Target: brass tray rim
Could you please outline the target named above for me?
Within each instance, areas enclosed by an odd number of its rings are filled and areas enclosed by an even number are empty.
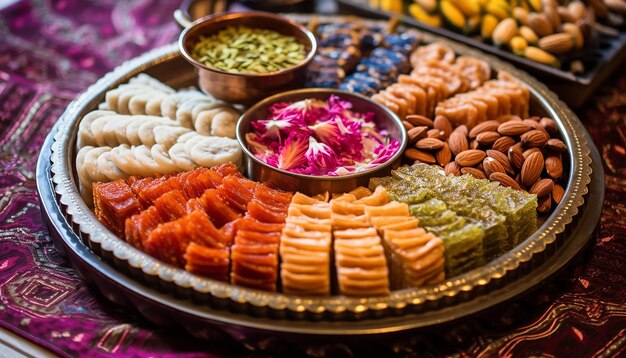
[[[79,118],[78,114],[87,107],[94,107],[98,98],[108,89],[153,66],[180,56],[175,43],[154,50],[126,62],[107,74],[72,102],[60,119],[60,125],[52,146],[52,180],[60,203],[73,227],[92,249],[100,250],[107,256],[112,255],[113,260],[123,262],[131,268],[140,269],[146,277],[153,277],[182,289],[191,289],[197,293],[256,307],[265,307],[276,310],[288,310],[297,313],[309,312],[315,315],[327,313],[340,314],[346,312],[362,314],[368,311],[399,310],[459,296],[473,291],[503,277],[545,250],[547,246],[555,242],[557,238],[574,219],[583,203],[591,178],[591,164],[589,144],[577,116],[545,86],[529,75],[493,57],[438,36],[422,33],[423,39],[427,42],[437,41],[453,48],[457,53],[474,56],[485,60],[496,70],[509,72],[527,84],[533,95],[557,122],[570,150],[570,161],[569,182],[563,200],[540,229],[511,251],[481,267],[435,285],[394,291],[388,296],[364,298],[333,296],[327,298],[297,297],[245,288],[204,278],[163,263],[136,249],[117,237],[100,224],[81,198],[73,178],[71,151]]]

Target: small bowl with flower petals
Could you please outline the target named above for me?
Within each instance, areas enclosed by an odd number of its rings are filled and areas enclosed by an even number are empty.
[[[252,179],[285,190],[302,192],[311,195],[327,192],[332,193],[348,192],[359,186],[367,186],[370,178],[388,175],[392,169],[398,166],[407,141],[406,133],[399,117],[385,107],[360,94],[332,89],[314,88],[289,91],[268,97],[248,109],[238,120],[236,135],[244,153],[244,163],[248,176]]]

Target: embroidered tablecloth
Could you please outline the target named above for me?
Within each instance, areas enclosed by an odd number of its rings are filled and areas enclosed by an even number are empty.
[[[249,355],[247,349],[234,342],[206,342],[195,340],[181,330],[155,327],[110,304],[106,299],[87,287],[73,271],[66,259],[55,251],[49,234],[40,217],[34,172],[38,154],[44,139],[69,102],[79,93],[117,65],[148,50],[175,41],[179,32],[172,19],[172,11],[179,6],[177,1],[138,0],[128,1],[100,0],[18,1],[0,10],[0,325],[62,356],[167,356],[172,355],[193,357]],[[599,235],[582,262],[570,268],[569,272],[524,300],[511,305],[504,314],[490,322],[476,323],[471,332],[454,332],[445,339],[434,336],[416,337],[414,344],[403,347],[397,354],[439,355],[458,354],[474,356],[508,355],[584,356],[625,354],[626,340],[626,94],[626,74],[621,74],[612,82],[607,84],[578,114],[590,132],[602,154],[606,173],[606,198]]]

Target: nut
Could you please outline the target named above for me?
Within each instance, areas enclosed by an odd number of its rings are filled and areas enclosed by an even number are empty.
[[[559,205],[564,195],[564,190],[562,186],[558,184],[554,184],[551,195],[552,195],[552,198],[555,204]]]
[[[526,158],[523,155],[523,153],[520,147],[512,146],[508,151],[508,156],[509,160],[514,167],[518,170],[522,168],[523,163],[524,163]]]
[[[405,120],[412,124],[414,126],[426,126],[432,129],[434,124],[432,120],[424,116],[418,115],[406,115]]]
[[[427,135],[428,138],[433,138],[442,140],[446,139],[444,137],[444,132],[438,129],[434,129],[434,128],[428,130]]]
[[[455,156],[464,151],[469,149],[469,146],[466,134],[463,134],[462,131],[458,130],[459,126],[450,136],[448,140],[449,147],[451,151]]]
[[[530,154],[538,152],[541,152],[539,148],[534,147],[526,150],[522,153],[523,157],[526,159]]]
[[[541,213],[546,213],[550,212],[551,208],[551,194],[549,194],[538,200],[538,204],[537,211]]]
[[[507,136],[502,136],[504,137],[501,137],[493,143],[492,148],[493,149],[503,153],[507,153],[508,149],[517,142],[512,138]]]
[[[402,123],[404,127],[407,131],[415,127],[410,123],[407,121],[403,120]]]
[[[544,50],[553,54],[562,54],[567,52],[571,50],[574,46],[574,40],[572,35],[567,33],[557,33],[540,38],[538,43],[538,47]]]
[[[534,152],[527,157],[522,166],[520,173],[522,183],[526,186],[531,186],[539,179],[542,172],[544,168],[544,160],[543,156],[541,152]]]
[[[417,141],[426,137],[428,129],[428,127],[424,126],[420,126],[409,129],[407,132],[408,139],[408,143],[412,145],[413,144],[417,142]]]
[[[491,149],[486,151],[487,156],[496,160],[501,164],[507,174],[514,175],[515,171],[511,165],[509,160],[507,156],[501,152],[496,150]]]
[[[475,140],[470,141],[469,145],[470,147],[470,149],[477,149],[481,146],[480,145],[477,140],[473,139]]]
[[[492,173],[499,172],[504,173],[506,172],[504,167],[495,159],[490,157],[486,157],[482,162],[483,166],[483,170],[488,178]]]
[[[456,176],[460,176],[461,175],[460,166],[454,161],[452,161],[447,164],[444,169],[446,175],[448,175],[452,174]]]
[[[554,185],[554,184],[553,180],[549,179],[540,179],[530,188],[529,193],[534,194],[535,194],[539,197],[542,197],[551,193],[553,189]]]
[[[532,147],[541,147],[546,144],[549,138],[548,134],[542,130],[531,130],[521,135],[521,141],[525,146]]]
[[[427,138],[421,139],[416,142],[415,146],[417,149],[428,150],[437,150],[442,148],[444,144],[445,143],[440,140],[435,138],[429,138],[431,137]]]
[[[555,152],[559,152],[560,153],[565,152],[567,148],[564,142],[559,139],[553,138],[551,139],[550,139],[546,142],[545,147],[546,148]]]
[[[558,133],[558,129],[556,123],[553,119],[545,117],[543,117],[540,121],[539,123],[541,127],[542,127],[547,131],[550,136],[554,136]]]
[[[453,132],[457,132],[461,133],[465,136],[468,136],[468,130],[467,126],[463,124],[457,127],[453,130]]]
[[[478,124],[472,128],[472,129],[469,133],[469,138],[472,139],[477,138],[478,134],[482,133],[486,131],[496,131],[499,126],[501,123],[495,120],[490,120]]]
[[[464,174],[469,174],[473,176],[478,179],[485,179],[487,178],[485,174],[482,170],[476,168],[470,167],[464,167],[462,168],[461,169],[461,173]]]
[[[432,154],[424,152],[414,148],[410,148],[406,150],[405,149],[404,156],[407,158],[412,161],[417,161],[429,164],[435,164],[436,162],[435,158]]]
[[[490,146],[494,144],[496,140],[500,138],[500,135],[495,131],[486,131],[481,133],[476,137],[476,141],[481,145],[486,146]]]
[[[435,157],[438,163],[443,166],[447,165],[451,160],[452,156],[452,154],[447,143],[444,143],[442,148],[436,153]]]
[[[549,155],[545,160],[545,165],[546,171],[548,175],[549,176],[554,179],[558,179],[562,176],[563,170],[563,166],[562,161],[559,156],[553,155]]]
[[[545,14],[541,13],[537,13],[533,12],[528,15],[528,26],[540,37],[547,36],[554,33],[554,29],[552,25],[545,15]]]
[[[503,173],[497,172],[493,172],[489,177],[490,180],[499,182],[501,185],[507,187],[511,187],[518,190],[521,190],[521,188],[517,182],[514,179],[507,175]]]
[[[444,116],[438,115],[435,119],[433,123],[434,128],[444,132],[444,138],[448,138],[452,132],[453,129],[451,124],[448,118]]]
[[[456,156],[455,160],[460,166],[465,167],[470,167],[476,165],[484,160],[486,154],[484,151],[475,149],[470,149],[460,153]]]
[[[521,121],[509,121],[503,123],[499,125],[497,129],[498,133],[505,136],[515,136],[520,135],[532,129],[526,124]]]

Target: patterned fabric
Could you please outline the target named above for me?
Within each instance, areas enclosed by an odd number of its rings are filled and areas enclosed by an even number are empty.
[[[55,251],[50,237],[40,217],[34,175],[37,155],[45,137],[66,106],[76,95],[118,64],[148,50],[174,41],[179,33],[170,16],[178,1],[137,0],[127,1],[32,0],[19,2],[0,11],[0,325],[63,356],[172,356],[196,357],[215,356],[239,356],[246,353],[245,347],[233,342],[208,343],[191,339],[187,333],[152,326],[141,319],[112,305],[102,296],[88,288],[75,274],[66,259]],[[525,298],[507,306],[504,313],[489,320],[483,318],[466,322],[443,334],[436,332],[417,335],[397,345],[395,352],[402,354],[432,355],[455,354],[478,356],[504,355],[591,356],[600,353],[611,355],[625,354],[626,340],[626,182],[626,75],[621,75],[617,82],[606,88],[580,113],[603,155],[606,173],[607,196],[599,236],[582,261],[556,280]],[[358,353],[348,347],[334,346],[325,350],[308,352],[318,355],[324,352],[343,354]],[[284,346],[277,353],[285,353]]]

